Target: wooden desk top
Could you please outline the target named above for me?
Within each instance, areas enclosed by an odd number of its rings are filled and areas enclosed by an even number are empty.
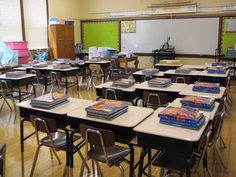
[[[226,88],[225,90],[225,87],[220,87],[220,93],[212,93],[200,92],[192,91],[193,86],[195,85],[192,84],[190,84],[182,90],[179,94],[181,95],[190,96],[198,96],[209,97],[217,99],[219,99],[223,98],[223,96],[225,92]]]
[[[157,66],[166,66],[170,67],[168,66],[172,67],[170,66],[176,67],[180,67],[184,65],[182,64],[170,64],[172,63],[168,64],[169,63],[163,64],[158,63],[154,65]]]
[[[208,117],[210,118],[208,119],[213,120],[215,115],[217,111],[219,106],[219,102],[215,102],[215,105],[213,110],[211,111],[200,111],[204,113],[204,115],[210,116]],[[180,102],[181,98],[177,98],[167,106],[176,107],[180,108],[181,107],[181,103]]]
[[[229,72],[231,71],[227,70],[225,74],[215,74],[207,73],[207,70],[203,70],[199,75],[200,76],[213,77],[225,77],[225,78],[229,76]]]
[[[177,75],[181,75],[192,76],[196,76],[200,74],[202,72],[200,71],[194,71],[194,70],[189,73],[175,73],[176,70],[171,70],[173,69],[169,70],[168,70],[164,72],[164,76],[166,74]]]
[[[112,83],[114,83],[110,81],[99,85],[95,87],[96,89],[109,88],[117,89],[121,90],[125,92],[134,92],[136,88],[137,87],[135,86],[139,84],[134,84],[133,86],[127,88],[117,87],[112,86]]]
[[[60,115],[66,114],[81,107],[83,107],[91,104],[92,102],[91,100],[87,100],[74,98],[68,98],[69,101],[64,103],[60,104],[57,106],[51,109],[44,109],[40,108],[32,107],[31,103],[30,105],[31,100],[24,101],[20,103],[17,104],[18,107],[30,109],[35,110],[41,111],[49,113],[62,114]]]
[[[136,89],[148,90],[157,91],[173,92],[179,92],[183,90],[188,84],[178,83],[171,83],[173,84],[165,88],[151,87],[148,86],[148,82],[146,81],[140,84],[136,85]]]
[[[86,63],[89,64],[106,64],[112,62],[108,60],[94,61],[89,60],[84,62],[86,65]]]
[[[158,113],[159,113],[166,108],[161,107],[163,108],[159,108],[150,116],[134,128],[134,132],[135,131],[139,133],[142,133],[159,136],[176,139],[186,141],[195,142],[199,141],[205,128],[209,121],[209,116],[206,115],[206,119],[204,125],[198,130],[193,130],[185,128],[177,127],[160,123],[160,118],[158,117]]]
[[[36,76],[35,74],[25,74],[24,76],[16,77],[6,77],[6,74],[2,74],[1,76],[0,74],[0,79],[7,80],[20,80],[29,78],[33,77],[37,77]]]
[[[86,112],[85,109],[88,106],[83,106],[85,107],[80,107],[80,108],[68,113],[68,116],[71,117],[89,121],[104,123],[106,124],[119,126],[129,128],[133,128],[149,116],[154,112],[153,109],[140,107],[130,106],[129,105],[128,111],[121,115],[111,120],[107,120],[99,118],[88,117]]]

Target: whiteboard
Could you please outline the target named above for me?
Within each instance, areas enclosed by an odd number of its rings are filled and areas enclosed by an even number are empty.
[[[170,40],[169,44],[175,47],[176,54],[189,54],[210,55],[214,55],[215,50],[218,46],[219,20],[219,18],[190,18],[186,19],[168,19],[146,20],[136,20],[136,33],[121,33],[121,47],[122,51],[129,51],[143,53],[151,53],[152,50],[159,49],[166,41],[168,36],[170,36]]]

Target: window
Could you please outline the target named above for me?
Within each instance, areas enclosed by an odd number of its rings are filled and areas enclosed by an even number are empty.
[[[0,0],[0,40],[5,41],[21,41],[22,39],[21,17],[20,8],[20,1],[18,0]]]
[[[29,43],[29,48],[32,49],[37,49],[48,48],[47,35],[47,17],[46,0],[23,0],[24,10],[25,27],[26,39]]]

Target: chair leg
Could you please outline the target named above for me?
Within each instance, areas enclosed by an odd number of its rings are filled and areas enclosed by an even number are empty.
[[[51,160],[53,160],[53,157],[52,148],[49,148]]]
[[[99,176],[104,177],[100,167],[99,162],[95,161],[98,171],[97,169],[98,173],[98,175],[101,175]]]
[[[84,169],[84,165],[85,167],[86,160],[83,160],[81,165],[80,176],[81,177],[83,177]]]
[[[227,167],[225,162],[219,149],[215,144],[213,147],[216,152],[217,156],[218,154],[219,160],[225,171],[227,171]]]
[[[85,166],[89,174],[90,173],[91,173],[90,169],[87,164],[81,152],[80,151],[79,149],[78,152],[78,153],[80,157],[82,160],[83,161],[85,161]]]
[[[55,149],[53,148],[51,148],[52,151],[58,161],[59,164],[61,164],[61,161],[58,155],[57,154]]]
[[[119,164],[115,165],[119,168],[120,172],[120,177],[124,177],[124,171],[123,167]]]
[[[33,175],[35,168],[38,157],[40,148],[40,146],[37,147],[37,148],[33,162],[30,174],[30,177],[33,177]]]
[[[220,135],[219,139],[220,137],[220,143],[224,146],[222,147],[226,148],[226,144],[223,139],[221,135]]]

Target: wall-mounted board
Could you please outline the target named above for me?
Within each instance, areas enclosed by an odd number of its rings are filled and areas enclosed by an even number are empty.
[[[166,19],[144,20],[136,20],[136,33],[121,33],[121,49],[127,51],[131,51],[139,53],[151,53],[155,49],[159,49],[162,44],[166,41],[168,36],[170,36],[170,45],[174,46],[177,54],[187,54],[210,55],[214,55],[216,47],[218,48],[219,22],[219,17],[213,18],[200,18]]]
[[[227,20],[236,20],[236,17],[224,17],[222,21],[222,28],[221,43],[221,52],[225,54],[227,53],[227,49],[230,47],[234,47],[234,46],[236,43],[236,32],[227,32],[226,26],[227,28]]]
[[[86,49],[93,46],[106,47],[111,47],[117,49],[119,49],[120,39],[120,25],[118,21],[107,21],[97,22],[89,21],[87,22],[82,22],[82,37],[83,47]]]

